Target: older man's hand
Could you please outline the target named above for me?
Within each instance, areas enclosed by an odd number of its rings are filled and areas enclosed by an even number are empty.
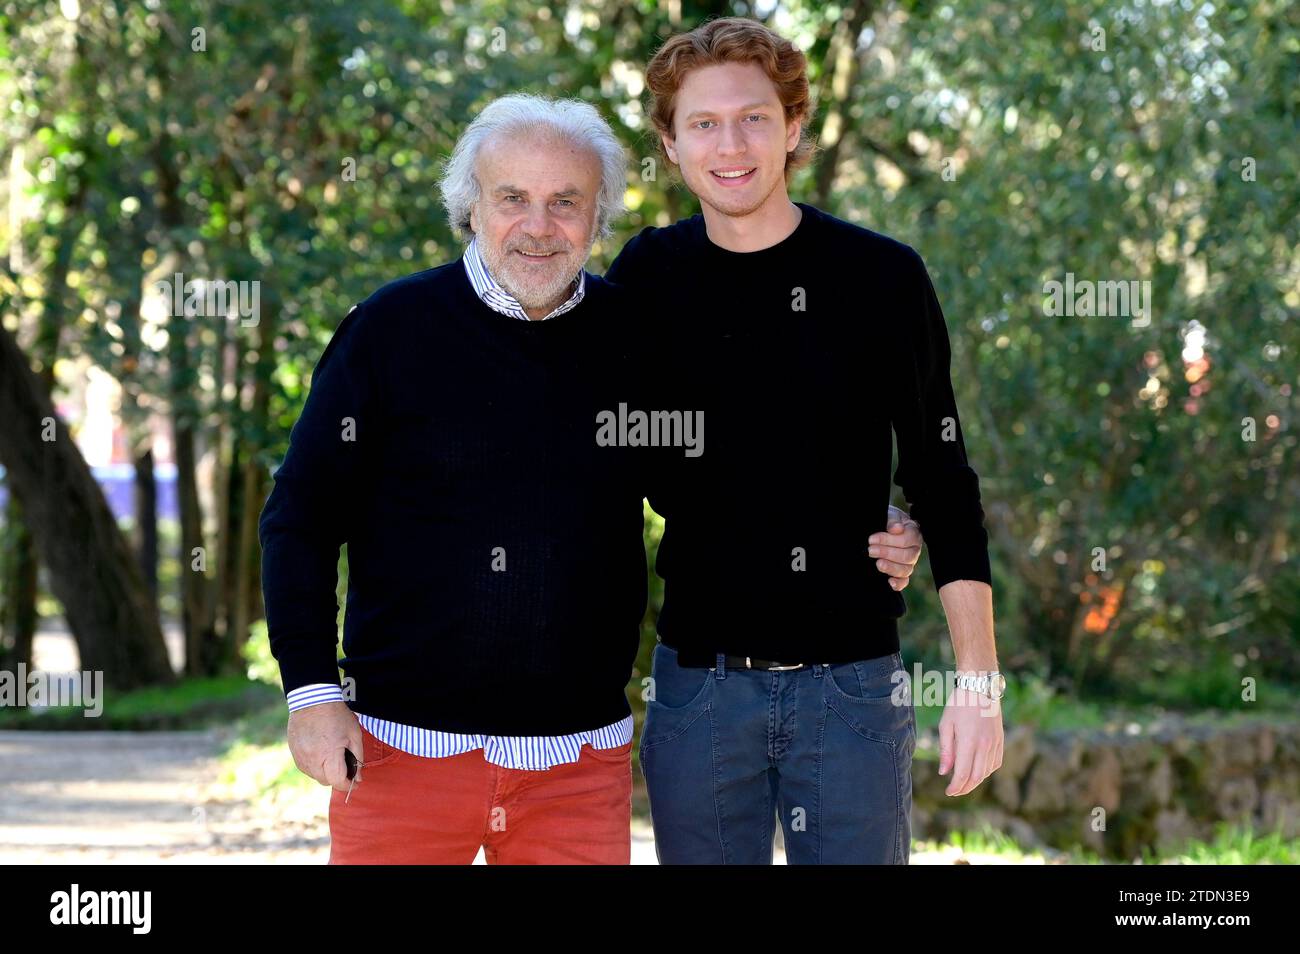
[[[344,702],[329,702],[296,710],[290,713],[287,730],[289,748],[298,769],[321,784],[330,786],[341,791],[347,791],[350,787],[344,754],[344,748],[350,749],[359,762],[363,761],[363,737],[361,728],[356,716]],[[359,765],[355,781],[360,782],[362,771]]]
[[[923,541],[919,526],[909,515],[895,507],[889,506],[886,531],[873,534],[868,538],[868,554],[876,559],[877,569],[889,577],[888,582],[894,590],[900,591],[908,585],[911,575],[920,556]]]

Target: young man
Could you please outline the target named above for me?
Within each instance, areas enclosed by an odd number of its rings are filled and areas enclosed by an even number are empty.
[[[976,474],[967,461],[949,376],[949,343],[942,313],[921,257],[907,245],[789,199],[787,178],[813,151],[804,134],[810,106],[804,58],[788,41],[752,20],[728,18],[669,39],[646,70],[652,117],[666,156],[701,202],[702,214],[664,228],[647,228],[626,245],[606,277],[656,301],[673,394],[664,403],[702,409],[710,436],[706,455],[667,457],[649,501],[666,520],[656,568],[666,585],[641,752],[660,861],[667,863],[770,863],[777,815],[791,863],[907,863],[910,845],[911,759],[916,743],[915,709],[895,674],[903,670],[896,622],[906,606],[869,559],[890,491],[891,427],[899,443],[898,481],[925,535],[959,670],[992,677],[976,688],[999,696],[988,555]],[[968,793],[1001,764],[1002,728],[997,703],[958,687],[942,717],[940,772],[953,771],[948,795]]]
[[[626,187],[626,155],[609,127],[587,103],[508,95],[487,106],[465,130],[441,183],[450,221],[470,241],[459,260],[387,284],[348,314],[325,350],[260,522],[268,632],[290,706],[288,741],[299,770],[334,788],[330,801],[331,863],[470,863],[482,846],[488,863],[627,863],[630,857],[631,719],[626,693],[645,606],[646,566],[642,539],[643,455],[596,442],[596,415],[625,403],[644,408],[632,359],[639,344],[630,295],[582,269],[597,234],[607,234]],[[343,692],[336,661],[336,569],[341,543],[348,542],[349,574],[343,665],[351,692]],[[910,530],[887,571],[904,587],[920,537]],[[345,749],[363,763],[354,781],[348,778]]]

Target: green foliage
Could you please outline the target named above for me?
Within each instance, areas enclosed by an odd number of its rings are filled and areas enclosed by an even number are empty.
[[[266,622],[264,618],[250,625],[249,637],[242,648],[242,656],[248,679],[278,687],[280,683],[280,674],[278,664],[271,654]]]
[[[1300,840],[1286,838],[1277,832],[1259,835],[1249,826],[1220,824],[1212,842],[1190,840],[1178,851],[1161,853],[1148,849],[1140,856],[1143,864],[1229,865],[1264,864],[1296,864],[1300,851]],[[1057,864],[1103,864],[1108,863],[1093,851],[1079,847],[1067,852],[1050,850],[1043,852],[1023,846],[1011,837],[986,825],[977,830],[951,832],[943,844],[924,841],[916,842],[912,851],[921,852],[951,847],[967,854],[993,858],[1004,863],[1024,863],[1036,860]]]
[[[225,724],[234,716],[265,707],[277,699],[283,709],[283,697],[263,684],[251,682],[242,676],[224,676],[183,680],[169,686],[147,688],[115,694],[98,718],[86,718],[82,706],[53,706],[41,709],[23,708],[0,708],[0,727],[75,731],[98,730],[132,731],[197,729]]]
[[[1156,671],[1204,669],[1230,653],[1250,659],[1252,672],[1295,673],[1297,660],[1294,573],[1287,573],[1286,552],[1300,518],[1294,433],[1285,427],[1296,409],[1297,286],[1300,165],[1295,154],[1297,13],[1294,5],[1105,4],[943,6],[882,29],[852,96],[854,158],[840,170],[839,213],[916,245],[934,272],[953,340],[953,374],[967,442],[981,476],[999,573],[1001,653],[1073,689],[1125,686]],[[1071,272],[1081,279],[1151,281],[1155,309],[1148,325],[1121,317],[1055,317],[1044,314],[1044,283]],[[1208,369],[1196,364],[1193,331],[1200,327]],[[1258,422],[1258,440],[1241,439],[1247,416]],[[1254,182],[1242,177],[1246,156],[1259,164]],[[1093,568],[1095,547],[1105,551],[1106,569]],[[1092,49],[1098,28],[1105,30],[1105,50]]]
[[[1056,694],[1213,706],[1244,676],[1284,683],[1300,669],[1300,580],[1291,567],[1300,520],[1300,468],[1295,467],[1300,249],[1300,158],[1294,150],[1300,70],[1300,10],[1295,4],[1105,3],[873,4],[858,38],[843,26],[859,8],[795,1],[761,10],[809,53],[823,160],[794,179],[794,195],[916,246],[933,272],[953,341],[952,371],[968,449],[981,478],[993,549],[1000,652],[1007,670],[1040,674]],[[131,409],[164,403],[267,471],[277,465],[323,347],[351,305],[394,277],[451,260],[460,253],[438,203],[439,165],[477,108],[513,89],[581,97],[596,103],[629,148],[628,214],[589,264],[600,271],[635,230],[695,212],[696,205],[663,164],[646,121],[642,67],[666,36],[716,15],[752,12],[743,3],[583,0],[558,10],[522,0],[320,0],[297,10],[244,0],[178,0],[161,5],[85,0],[74,23],[55,0],[0,2],[0,91],[8,102],[0,159],[22,161],[31,208],[19,234],[0,233],[39,266],[27,278],[0,271],[0,294],[26,322],[48,307],[43,279],[65,247],[74,318],[56,342],[61,359],[88,358],[123,381]],[[262,283],[262,321],[254,327],[214,318],[147,320],[139,305],[151,282],[176,273]],[[1152,321],[1046,315],[1043,284],[1070,274],[1093,281],[1150,281]],[[907,592],[906,656],[948,666],[947,629],[924,566]],[[655,577],[637,673],[647,674],[659,589]],[[193,49],[195,27],[206,30],[206,50]],[[844,320],[887,320],[848,310]],[[850,39],[857,57],[835,59]]]
[[[1287,839],[1279,832],[1258,834],[1249,826],[1222,824],[1217,827],[1213,842],[1189,841],[1180,851],[1167,855],[1163,860],[1167,863],[1222,865],[1284,864],[1293,865],[1300,863],[1300,839]],[[1143,851],[1144,863],[1155,863],[1158,859],[1153,851]]]

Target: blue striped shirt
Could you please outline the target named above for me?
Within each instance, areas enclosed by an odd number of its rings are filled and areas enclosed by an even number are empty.
[[[616,748],[630,741],[633,734],[633,717],[629,715],[618,722],[598,728],[561,736],[498,736],[444,732],[388,721],[357,712],[358,722],[368,731],[389,745],[409,754],[425,757],[447,757],[482,748],[487,762],[507,768],[542,770],[560,764],[578,761],[583,743],[598,749]],[[330,684],[310,684],[291,691],[287,696],[289,712],[323,703],[344,701],[341,686]]]
[[[582,745],[589,744],[598,749],[616,748],[629,742],[633,735],[633,717],[629,715],[616,723],[567,735],[527,737],[453,733],[407,725],[356,713],[361,726],[387,744],[406,753],[424,757],[447,757],[482,748],[487,762],[507,768],[541,770],[560,764],[578,762]],[[479,297],[496,312],[525,320],[530,320],[518,300],[493,280],[478,251],[475,238],[469,243],[464,255],[464,265],[470,281]],[[289,712],[323,703],[344,701],[341,685],[310,683],[287,693]],[[569,299],[544,317],[550,318],[571,310],[585,295],[585,271],[580,269],[574,292]]]
[[[524,320],[530,320],[519,301],[492,278],[477,247],[477,236],[466,247],[463,261],[470,281],[479,297],[490,307],[497,312]],[[540,320],[545,320],[567,312],[580,303],[585,294],[585,270],[580,269],[576,281],[576,288],[571,297]]]

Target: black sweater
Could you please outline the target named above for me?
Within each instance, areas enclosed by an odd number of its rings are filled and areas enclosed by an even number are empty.
[[[706,450],[699,458],[667,453],[648,493],[651,506],[666,519],[656,570],[666,583],[659,632],[664,642],[681,650],[725,652],[786,662],[837,662],[878,656],[898,650],[897,621],[906,605],[867,552],[869,535],[884,528],[891,493],[892,431],[898,439],[899,463],[894,474],[923,533],[936,586],[960,579],[991,582],[977,475],[967,460],[949,375],[950,353],[944,318],[921,256],[904,244],[799,203],[803,215],[795,232],[773,247],[743,254],[726,250],[709,240],[701,214],[664,228],[646,228],[626,245],[605,276],[653,303],[659,368],[654,399],[668,407],[704,410]]]
[[[584,300],[572,311],[544,321],[525,321],[495,313],[477,298],[459,260],[388,284],[345,316],[316,366],[308,397],[260,520],[263,586],[270,642],[287,691],[311,683],[339,683],[336,661],[336,571],[341,543],[348,543],[349,573],[342,668],[353,682],[349,706],[368,715],[435,730],[508,735],[564,734],[607,725],[630,713],[624,690],[633,666],[645,603],[646,569],[642,537],[642,488],[635,451],[596,444],[596,412],[635,402],[626,304],[620,291],[589,274]]]

